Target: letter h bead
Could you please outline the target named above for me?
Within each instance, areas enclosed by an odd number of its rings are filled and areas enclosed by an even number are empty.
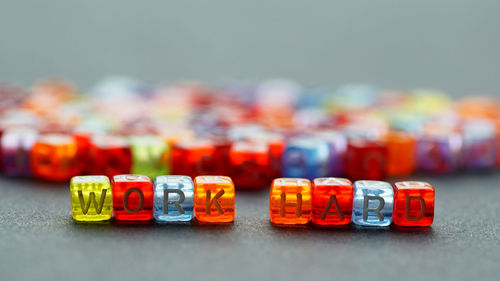
[[[157,222],[182,222],[191,221],[193,216],[194,200],[193,198],[194,186],[192,179],[187,176],[177,176],[174,175],[170,176],[157,176],[154,185],[154,217]]]
[[[104,176],[76,176],[71,179],[70,187],[72,211],[72,216],[75,221],[85,221],[90,222],[103,221],[111,219],[113,207],[112,206],[112,195],[110,182],[108,177]]]
[[[147,221],[153,219],[153,186],[151,181],[147,176],[141,175],[117,175],[113,177],[113,209],[115,218],[120,221]]]
[[[234,221],[235,215],[235,189],[231,178],[224,176],[197,176],[194,181],[195,188],[194,195],[194,206],[195,216],[198,221],[204,223],[228,223]]]
[[[420,226],[423,227],[429,226],[432,224],[434,216],[434,204],[435,192],[433,187],[429,184],[425,182],[409,181],[399,182],[394,184],[394,191],[395,193],[393,218],[394,224],[400,226],[416,227]]]
[[[355,225],[366,226],[389,226],[392,220],[393,206],[393,188],[389,183],[381,181],[375,181],[365,180],[363,181],[356,181],[354,184],[354,203],[352,215],[352,221]]]
[[[271,223],[279,225],[296,225],[307,224],[311,217],[311,184],[309,180],[300,178],[279,178],[274,180],[271,186],[270,197],[270,219]]]

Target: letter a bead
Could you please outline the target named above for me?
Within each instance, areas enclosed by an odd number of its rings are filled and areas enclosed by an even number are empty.
[[[363,181],[356,181],[354,184],[354,201],[352,217],[352,222],[357,225],[364,226],[389,226],[392,220],[393,204],[393,188],[389,183],[381,181],[375,181],[365,180]]]
[[[193,216],[194,200],[194,185],[192,179],[187,176],[160,176],[156,177],[154,184],[154,217],[157,222],[176,222],[191,221]]]
[[[147,221],[153,219],[153,186],[151,181],[147,176],[141,175],[117,175],[113,177],[113,207],[114,215],[117,220],[130,221]]]
[[[109,178],[105,176],[76,176],[71,179],[70,186],[72,213],[73,219],[77,221],[83,221],[92,222],[103,221],[111,219],[113,207],[112,192]]]
[[[307,224],[311,217],[311,183],[309,180],[300,178],[279,178],[274,180],[271,186],[270,197],[270,219],[273,224],[282,225],[296,225]]]
[[[345,225],[350,223],[352,214],[353,198],[353,187],[351,182],[346,179],[329,177],[331,178],[318,178],[313,181],[312,194],[312,222],[317,225]]]
[[[195,217],[199,222],[212,223],[226,223],[234,221],[235,215],[235,189],[231,178],[224,176],[197,176],[194,181],[195,186],[194,199]]]
[[[394,184],[394,191],[395,193],[393,219],[394,224],[400,226],[421,226],[423,227],[432,225],[434,214],[434,206],[435,192],[433,187],[429,184],[425,182],[409,181],[399,182]]]

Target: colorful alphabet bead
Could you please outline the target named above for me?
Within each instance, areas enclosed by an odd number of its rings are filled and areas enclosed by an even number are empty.
[[[394,184],[394,201],[393,220],[394,224],[399,226],[420,227],[430,226],[432,224],[434,217],[434,208],[435,192],[433,186],[425,182],[409,181],[402,182],[398,182]]]
[[[355,225],[364,226],[390,226],[392,219],[394,194],[392,186],[389,183],[381,181],[362,180],[354,182],[354,199],[352,217],[352,221]]]
[[[194,208],[196,220],[202,223],[226,223],[233,222],[235,217],[235,190],[233,182],[230,177],[222,176],[197,176],[194,181],[195,188],[194,193]]]
[[[311,183],[308,179],[298,178],[279,178],[272,181],[269,203],[270,215],[270,222],[277,225],[296,225],[307,224],[311,218],[311,211],[312,207],[311,198],[312,196]]]
[[[176,175],[168,176],[165,175],[156,177],[154,184],[154,217],[157,222],[182,222],[191,221],[193,217],[194,201],[194,184],[191,178],[187,176],[174,176]]]
[[[312,179],[319,177],[327,176],[329,173],[331,168],[330,159],[330,151],[328,142],[317,137],[302,136],[294,138],[288,141],[287,145],[282,157],[282,172],[283,176],[293,178],[303,178]]]
[[[3,133],[1,141],[2,157],[2,166],[4,174],[11,176],[28,176],[31,174],[30,157],[30,153],[38,135],[35,129],[27,128],[11,128],[13,129],[8,129]]]
[[[334,225],[345,225],[350,223],[352,215],[353,199],[353,185],[349,180],[341,178],[317,178],[313,180],[312,193],[312,222],[317,225],[329,226]]]
[[[141,175],[133,175],[117,175],[113,177],[113,208],[114,216],[117,220],[126,221],[147,221],[153,219],[153,200],[154,202],[153,186],[151,181],[147,176]]]
[[[89,173],[94,174],[104,174],[110,178],[115,175],[124,174],[131,174],[132,157],[130,148],[126,139],[118,136],[94,136],[91,140],[89,151]]]
[[[68,135],[58,134],[49,134],[40,136],[33,146],[31,153],[31,166],[34,175],[42,179],[57,181],[62,181],[67,180],[81,173],[83,169],[82,163],[78,162],[78,147],[75,139]]]
[[[416,140],[411,134],[400,131],[392,131],[387,134],[385,138],[385,142],[387,147],[387,175],[393,177],[403,177],[411,175],[415,171],[416,167]]]
[[[72,213],[73,218],[75,221],[88,222],[97,222],[109,220],[111,219],[113,210],[112,189],[110,183],[109,178],[105,176],[76,176],[71,179],[70,186]]]
[[[355,180],[363,179],[374,180],[379,180],[384,178],[386,174],[387,154],[387,147],[383,142],[374,140],[356,139],[350,139],[347,149],[346,162],[346,174],[348,178]]]
[[[132,158],[132,173],[137,174],[143,174],[153,179],[160,175],[169,174],[170,166],[168,162],[168,147],[166,141],[165,141],[159,137],[152,135],[145,135],[143,136],[134,136],[130,139]]]
[[[231,174],[237,188],[261,188],[266,186],[272,180],[272,169],[270,160],[269,149],[264,143],[258,142],[248,142],[240,141],[234,143],[230,151]]]

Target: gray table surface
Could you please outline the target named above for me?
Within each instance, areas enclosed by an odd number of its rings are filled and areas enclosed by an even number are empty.
[[[431,228],[422,230],[413,229],[377,228],[361,229],[350,227],[343,229],[318,228],[310,226],[303,228],[280,228],[270,225],[268,207],[268,190],[253,192],[236,192],[236,219],[234,224],[225,226],[169,225],[148,224],[144,225],[125,225],[114,222],[106,224],[78,224],[72,221],[68,185],[6,178],[0,178],[0,235],[0,269],[2,280],[23,280],[36,278],[42,280],[133,280],[158,278],[164,280],[233,280],[237,279],[256,280],[314,280],[318,279],[391,280],[397,278],[409,280],[497,280],[500,273],[500,225],[499,220],[500,174],[474,174],[440,177],[418,176],[436,186],[436,205],[435,222]]]

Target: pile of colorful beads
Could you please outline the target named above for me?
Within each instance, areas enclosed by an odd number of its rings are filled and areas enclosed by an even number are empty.
[[[113,217],[119,222],[143,222],[153,220],[162,223],[190,222],[193,218],[198,222],[208,224],[233,222],[235,218],[235,187],[231,178],[224,176],[198,176],[193,180],[187,176],[176,176],[166,175],[158,176],[153,183],[146,175],[115,175],[111,182],[107,176],[77,176],[72,178],[70,186],[73,220],[80,222],[97,222],[109,220]],[[275,178],[271,185],[269,205],[270,221],[276,225],[303,225],[312,221],[313,225],[326,226],[337,226],[352,223],[359,226],[389,226],[393,222],[396,226],[409,227],[428,227],[433,223],[435,193],[434,188],[429,183],[412,181],[398,182],[391,186],[388,182],[364,180],[358,181],[353,184],[347,179],[330,177],[311,180],[300,178]]]
[[[62,81],[46,81],[36,84],[28,91],[6,85],[0,86],[1,171],[7,176],[29,176],[52,181],[66,181],[77,175],[93,175],[144,174],[153,179],[159,175],[174,174],[194,177],[200,175],[228,175],[234,180],[236,188],[259,188],[268,186],[275,177],[291,177],[312,179],[320,177],[343,176],[353,180],[363,179],[378,180],[388,177],[406,177],[418,170],[431,173],[448,173],[464,170],[492,170],[497,168],[499,161],[500,106],[496,100],[483,97],[465,98],[454,102],[445,94],[435,91],[387,91],[364,85],[348,85],[333,91],[306,88],[290,81],[276,80],[254,85],[239,83],[217,87],[210,87],[194,83],[176,83],[165,86],[148,86],[130,79],[117,78],[104,81],[87,93],[79,93],[70,83]]]

